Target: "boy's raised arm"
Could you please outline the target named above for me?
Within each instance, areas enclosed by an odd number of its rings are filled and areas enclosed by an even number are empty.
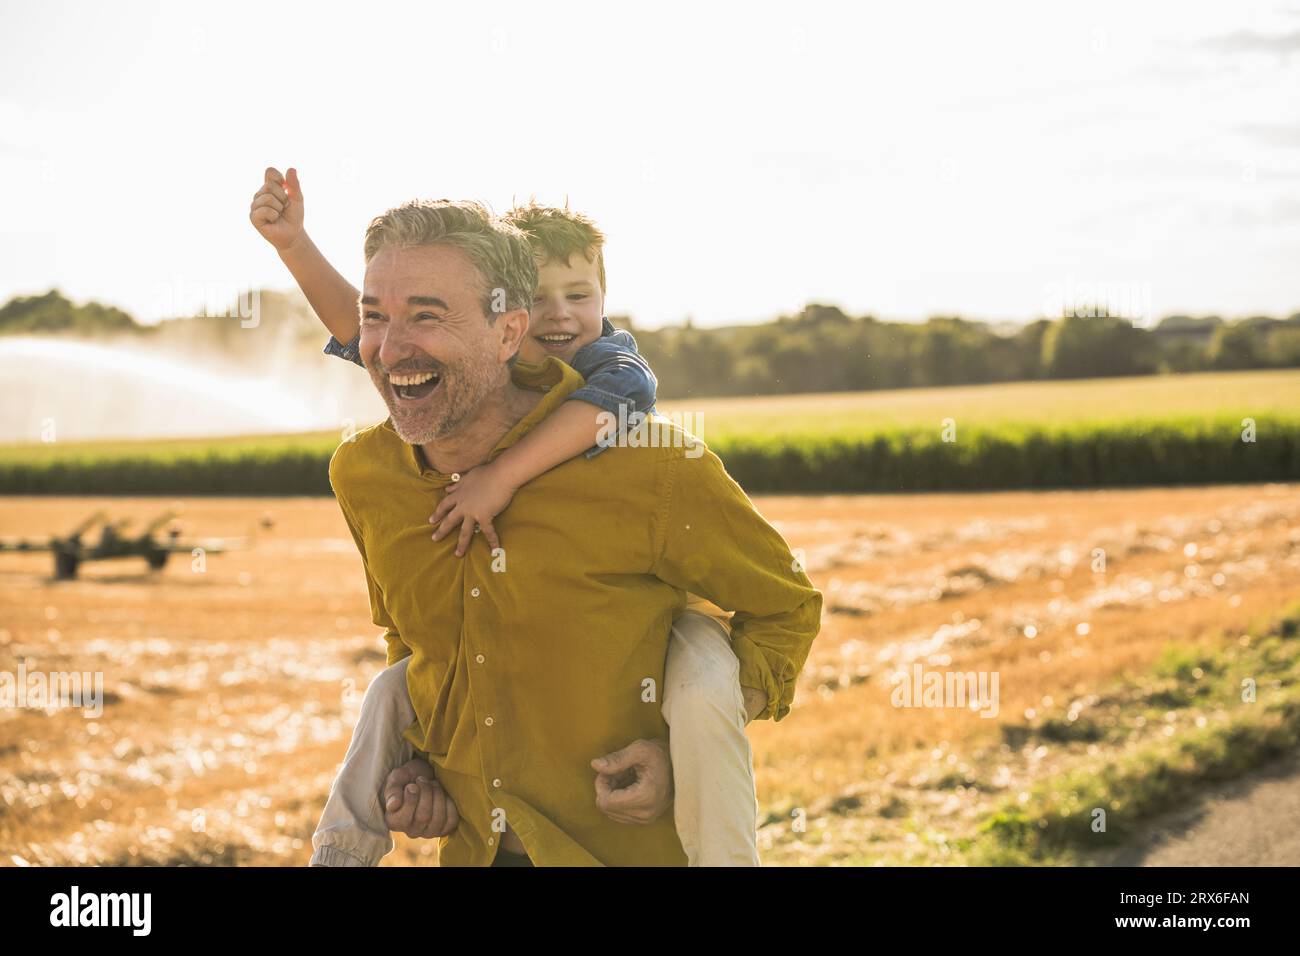
[[[355,338],[359,330],[358,291],[327,261],[306,232],[304,224],[305,205],[296,170],[289,167],[287,178],[272,166],[265,170],[263,185],[254,196],[250,209],[250,220],[258,231],[277,251],[320,320],[339,343],[346,343]]]

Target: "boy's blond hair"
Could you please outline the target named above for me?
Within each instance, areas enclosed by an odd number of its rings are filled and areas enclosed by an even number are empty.
[[[596,265],[599,283],[603,295],[607,289],[603,255],[604,235],[590,218],[567,207],[561,208],[540,205],[533,199],[526,204],[518,206],[506,213],[504,218],[523,232],[527,237],[530,245],[543,262],[550,261],[568,263],[574,254],[579,254]]]

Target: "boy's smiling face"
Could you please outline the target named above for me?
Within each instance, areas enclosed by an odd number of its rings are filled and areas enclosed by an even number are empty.
[[[580,253],[576,253],[566,262],[547,260],[538,262],[538,287],[531,311],[528,331],[520,347],[519,356],[522,361],[538,364],[551,354],[570,364],[574,355],[581,347],[598,339],[602,332],[603,298],[597,265]]]

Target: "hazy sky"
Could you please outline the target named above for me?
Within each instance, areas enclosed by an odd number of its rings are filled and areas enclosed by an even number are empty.
[[[564,202],[591,214],[608,233],[609,309],[651,326],[693,317],[700,325],[762,320],[815,299],[891,319],[939,313],[1027,320],[1081,291],[1139,302],[1155,313],[1289,314],[1300,309],[1300,5],[1275,2],[881,4],[869,13],[841,3],[638,4],[499,3],[491,13],[470,4],[287,5],[0,2],[0,299],[60,286],[68,295],[116,303],[144,320],[191,307],[213,288],[291,285],[286,272],[246,219],[266,164],[301,169],[310,232],[346,276],[361,282],[361,234],[372,215],[413,196],[483,199],[503,211],[515,197]]]

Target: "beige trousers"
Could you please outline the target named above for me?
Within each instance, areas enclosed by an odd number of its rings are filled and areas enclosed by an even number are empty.
[[[751,749],[745,732],[746,714],[738,680],[739,664],[723,627],[711,617],[688,611],[678,616],[670,634],[661,709],[670,729],[669,746],[674,778],[674,824],[691,866],[757,866],[756,827],[757,813]],[[414,750],[401,734],[416,719],[406,685],[407,658],[387,668],[373,679],[365,694],[349,746],[313,838],[312,866],[375,866],[394,846],[381,805],[382,788],[390,771],[411,759]]]
[[[739,662],[731,648],[730,637],[715,619],[689,610],[678,617],[671,631],[666,662],[662,713],[670,728],[669,746],[674,778],[674,823],[690,866],[760,866],[756,843],[757,809],[751,747],[745,732],[747,717],[739,680]]]

